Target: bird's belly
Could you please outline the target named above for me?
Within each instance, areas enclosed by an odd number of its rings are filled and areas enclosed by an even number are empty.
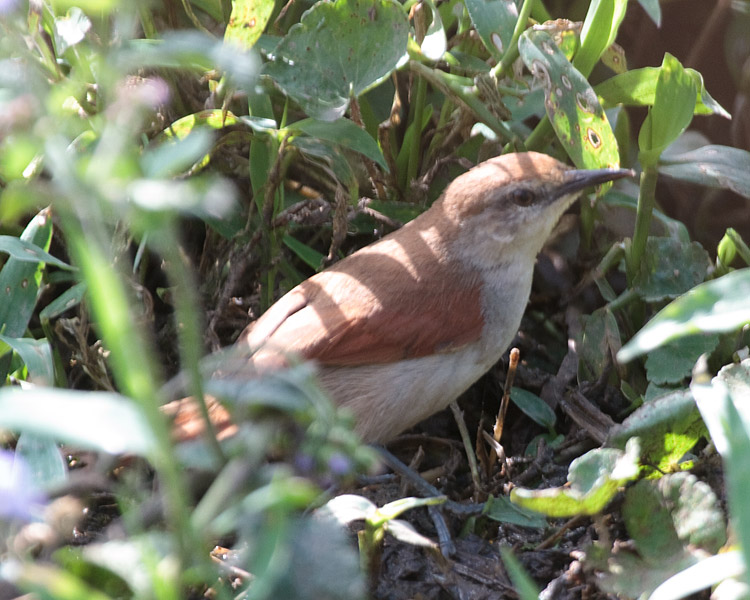
[[[462,393],[493,365],[499,355],[492,360],[475,343],[456,352],[400,361],[395,363],[349,367],[323,367],[320,377],[323,386],[337,404],[347,407],[354,413],[357,430],[366,442],[384,442],[443,408]]]

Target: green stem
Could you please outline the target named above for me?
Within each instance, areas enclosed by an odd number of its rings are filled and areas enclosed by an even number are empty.
[[[533,6],[537,0],[524,0],[514,30],[510,43],[501,61],[492,69],[491,73],[495,79],[501,79],[519,56],[518,43],[520,36],[526,28]]]
[[[407,171],[406,186],[403,188],[408,191],[410,185],[417,177],[420,156],[422,124],[424,112],[424,106],[426,95],[427,85],[424,78],[418,76],[417,81],[417,87],[414,106],[415,106],[414,117],[412,124],[414,128],[414,133],[411,146],[409,150],[409,158]]]
[[[656,167],[647,167],[641,174],[640,187],[635,226],[632,242],[626,256],[627,271],[629,283],[632,284],[634,278],[640,269],[640,265],[646,250],[646,244],[650,228],[652,214],[655,203],[655,191],[658,173]]]
[[[175,536],[184,571],[192,562],[189,557],[197,555],[196,549],[201,547],[199,537],[189,525],[188,492],[173,450],[169,425],[160,409],[160,402],[153,366],[156,362],[141,330],[136,324],[131,308],[133,304],[129,299],[122,279],[113,267],[106,248],[71,212],[58,205],[60,218],[70,251],[88,284],[91,308],[105,345],[110,350],[113,373],[120,389],[138,405],[154,436],[156,446],[150,458],[163,483],[167,521]]]
[[[158,251],[166,261],[168,278],[179,291],[174,297],[178,339],[181,365],[188,378],[189,392],[197,404],[205,425],[204,439],[218,464],[223,465],[226,459],[217,439],[215,429],[211,421],[203,392],[203,381],[200,369],[201,350],[203,343],[201,335],[199,301],[196,291],[198,287],[192,272],[187,263],[187,258],[181,250],[173,223],[169,224],[151,238]]]
[[[476,88],[459,84],[455,81],[456,76],[452,76],[442,71],[430,68],[415,60],[409,60],[410,69],[424,78],[432,85],[449,97],[465,106],[474,113],[477,118],[488,126],[503,140],[507,142],[513,140],[515,136],[508,125],[498,119],[491,112],[478,98]]]

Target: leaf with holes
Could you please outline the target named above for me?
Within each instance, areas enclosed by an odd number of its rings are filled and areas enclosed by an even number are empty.
[[[498,61],[502,59],[509,46],[518,17],[518,8],[515,0],[465,0],[465,5],[473,24],[483,43],[494,59]]]
[[[616,140],[605,114],[593,90],[586,80],[565,57],[547,32],[536,30],[529,30],[520,37],[519,46],[522,59],[536,79],[540,80],[545,92],[545,108],[556,134],[566,151],[577,167],[592,169],[619,166],[619,154]]]

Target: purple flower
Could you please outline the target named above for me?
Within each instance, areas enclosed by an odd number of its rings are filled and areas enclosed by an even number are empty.
[[[28,465],[24,459],[7,450],[0,450],[0,519],[11,520],[31,521],[39,518],[46,501],[45,496],[34,486]]]

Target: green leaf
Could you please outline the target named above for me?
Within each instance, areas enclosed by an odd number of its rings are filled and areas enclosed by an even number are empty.
[[[347,525],[352,522],[358,520],[367,520],[376,512],[377,506],[370,500],[361,496],[352,494],[342,494],[331,499],[322,507],[316,511],[316,514],[333,518],[342,525]]]
[[[545,92],[545,108],[556,134],[565,150],[578,168],[593,169],[608,167],[617,168],[620,162],[616,139],[605,114],[593,90],[584,77],[567,59],[554,42],[551,36],[544,31],[536,30],[526,30],[519,40],[519,48],[523,61],[535,77],[541,81]]]
[[[714,188],[728,189],[746,198],[750,198],[750,151],[718,145],[707,145],[687,153],[675,155],[665,153],[659,163],[658,171],[662,174],[683,181]]]
[[[496,61],[500,61],[508,50],[519,14],[517,5],[514,0],[465,0],[465,5],[474,26],[486,48]]]
[[[376,510],[376,515],[368,520],[377,525],[398,517],[404,512],[418,507],[438,505],[443,503],[447,500],[445,496],[435,496],[437,497],[422,498],[406,497],[390,502]]]
[[[232,12],[224,34],[224,42],[232,43],[244,50],[248,50],[253,47],[265,28],[273,12],[275,0],[232,0]]]
[[[615,39],[620,25],[625,15],[627,7],[627,0],[592,0],[585,18],[581,33],[581,46],[574,59],[573,64],[584,77],[588,77],[605,50],[611,46]]]
[[[660,492],[655,480],[641,480],[626,491],[622,514],[628,533],[633,540],[640,555],[648,561],[665,561],[682,551],[682,545],[676,531],[666,500]]]
[[[348,119],[341,118],[331,122],[312,119],[306,119],[292,124],[287,129],[291,131],[300,131],[312,137],[328,141],[338,145],[360,153],[379,165],[388,172],[388,167],[377,143],[367,132]]]
[[[320,270],[323,264],[325,257],[324,255],[289,235],[284,235],[282,239],[285,245],[289,248],[309,266],[316,271]]]
[[[37,597],[58,600],[79,600],[83,598],[87,600],[112,600],[111,597],[89,585],[75,574],[54,566],[28,561],[6,561],[0,568],[0,578],[11,582],[23,590],[34,593]],[[88,4],[89,0],[81,4]]]
[[[30,380],[39,385],[51,385],[54,381],[54,370],[51,347],[46,339],[37,340],[29,338],[14,338],[3,335],[0,335],[0,340],[12,348],[21,358],[28,370]]]
[[[719,342],[719,336],[705,334],[690,336],[671,342],[653,350],[649,353],[645,363],[648,380],[656,384],[663,384],[678,383],[689,376],[698,358],[705,353],[711,353],[717,346]]]
[[[515,387],[511,387],[510,398],[519,409],[536,423],[548,429],[554,429],[556,418],[554,411],[541,398],[529,391]]]
[[[539,600],[540,593],[535,582],[525,570],[520,562],[515,556],[510,548],[504,546],[500,548],[502,560],[509,575],[520,600]]]
[[[633,438],[627,443],[625,452],[611,448],[595,449],[578,458],[571,463],[568,476],[569,486],[537,490],[531,490],[518,487],[511,491],[511,501],[521,506],[544,514],[551,517],[569,517],[577,515],[593,515],[603,510],[622,485],[637,477],[639,448],[637,439]]]
[[[0,235],[0,252],[6,253],[18,261],[29,263],[43,263],[50,264],[62,269],[71,270],[76,270],[70,265],[51,255],[37,245],[25,239],[6,235]],[[43,218],[50,218],[47,216]]]
[[[615,76],[595,86],[594,90],[599,97],[604,108],[612,108],[620,104],[628,106],[653,106],[655,99],[658,80],[663,67],[646,67],[638,69],[634,69]],[[730,114],[717,102],[710,95],[704,85],[702,75],[693,69],[685,69],[693,78],[697,87],[696,102],[693,114],[707,115],[714,114],[727,118],[731,118]]]
[[[654,102],[640,130],[638,139],[640,151],[639,158],[644,168],[656,165],[663,150],[678,138],[691,123],[696,103],[697,86],[694,79],[671,54],[666,52],[657,82]]]
[[[421,51],[426,58],[433,61],[438,61],[443,57],[447,49],[447,40],[445,31],[440,14],[433,1],[434,0],[425,0],[425,4],[429,6],[432,15],[432,19],[424,38],[420,47]]]
[[[547,520],[537,512],[527,510],[511,502],[507,496],[500,496],[498,497],[492,497],[487,501],[482,515],[499,522],[508,523],[524,527],[537,528],[543,528],[547,526]]]
[[[393,519],[386,522],[384,525],[385,530],[396,539],[400,541],[411,545],[437,549],[437,544],[433,541],[417,532],[415,528],[409,523],[405,521],[397,519]]]
[[[618,324],[612,311],[604,307],[594,311],[590,316],[586,317],[578,350],[580,360],[578,370],[580,379],[584,381],[596,381],[611,364],[614,356],[621,346],[621,339]]]
[[[697,286],[665,307],[640,330],[620,351],[617,357],[619,361],[624,363],[669,341],[695,333],[706,332],[725,332],[737,329],[750,322],[750,269],[743,269],[732,272],[717,279]]]
[[[750,472],[747,468],[747,458],[750,454],[750,416],[747,399],[750,395],[750,390],[746,389],[744,397],[736,397],[736,387],[731,394],[728,387],[718,376],[711,381],[704,381],[700,375],[692,381],[691,390],[717,450],[722,456],[724,462],[729,509],[733,522],[735,534],[744,558],[745,565],[750,564],[750,503],[746,502],[750,495]]]
[[[710,487],[689,473],[668,474],[659,480],[642,480],[626,491],[622,512],[627,530],[645,564],[658,571],[661,580],[685,568],[685,563],[696,562],[707,553],[716,553],[726,541],[726,523],[717,499]]]
[[[156,446],[153,435],[142,415],[131,401],[115,393],[74,391],[46,388],[35,388],[31,390],[23,390],[16,388],[0,389],[0,427],[16,431],[29,432],[50,437],[62,442],[112,454],[131,453],[151,457]]]
[[[299,24],[294,25],[273,52],[272,60],[264,66],[264,72],[304,109],[308,115],[326,121],[333,121],[341,117],[347,109],[350,98],[358,96],[376,85],[389,75],[406,54],[409,24],[403,6],[392,0],[337,0],[333,2],[319,2],[303,15]]]
[[[140,162],[144,175],[149,178],[172,177],[191,169],[195,170],[205,167],[210,161],[209,153],[214,144],[214,134],[206,128],[195,128],[187,135],[169,139],[160,144],[156,144],[145,149],[141,155]]]
[[[633,288],[646,302],[656,302],[677,297],[705,280],[710,261],[709,256],[699,243],[693,242],[688,244],[672,238],[662,237],[649,237],[640,270],[633,281]]]
[[[636,437],[640,440],[642,463],[654,466],[663,473],[679,470],[679,462],[705,434],[705,428],[689,390],[677,390],[644,404],[637,409],[620,424],[612,428],[607,441],[608,445],[619,448],[625,448],[628,440]]]
[[[44,323],[48,322],[52,319],[59,316],[68,310],[79,304],[82,300],[87,290],[87,286],[85,282],[79,282],[61,294],[46,306],[39,314],[40,321]]]

